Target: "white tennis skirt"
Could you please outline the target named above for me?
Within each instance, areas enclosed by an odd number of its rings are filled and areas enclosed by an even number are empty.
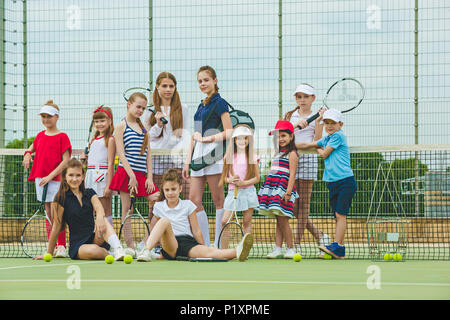
[[[95,191],[99,198],[103,197],[105,188],[106,188],[107,178],[107,169],[93,168],[88,168],[86,173],[85,182],[85,187],[93,189]]]
[[[53,202],[56,195],[59,189],[60,183],[60,181],[50,181],[48,184],[47,192],[45,202]],[[39,186],[39,184],[42,179],[43,178],[35,178],[36,193],[37,199],[40,203],[42,200],[43,191],[44,187],[43,186]]]
[[[245,211],[251,208],[257,208],[259,204],[256,189],[253,185],[252,187],[239,189],[238,194],[236,200],[236,209],[234,206],[235,201],[234,198],[234,190],[229,190],[224,202],[224,210],[229,211],[234,211],[232,210],[241,211]]]

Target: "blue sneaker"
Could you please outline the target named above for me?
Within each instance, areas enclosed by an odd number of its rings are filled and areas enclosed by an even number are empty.
[[[319,246],[319,249],[324,252],[329,254],[333,257],[337,259],[344,259],[345,257],[345,246],[341,245],[340,245],[336,242],[334,242],[329,245],[325,246]]]

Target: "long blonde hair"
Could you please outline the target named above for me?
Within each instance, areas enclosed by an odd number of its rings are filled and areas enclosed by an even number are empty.
[[[140,155],[143,155],[147,147],[148,141],[148,133],[139,117],[135,119],[144,134],[144,140],[142,146],[141,145]],[[145,100],[146,102],[148,101],[147,98],[144,93],[138,92],[133,92],[135,93],[131,94],[128,100],[128,101],[131,105],[135,100],[137,98],[141,98]]]
[[[160,86],[162,79],[169,79],[173,81],[175,85],[175,90],[171,100],[170,108],[171,106],[170,115],[170,123],[174,134],[179,138],[182,136],[183,123],[182,106],[180,98],[177,89],[177,83],[176,79],[174,75],[168,72],[163,72],[158,75],[156,81],[156,85]],[[161,106],[162,100],[157,90],[155,90],[152,97],[155,110],[161,112]],[[156,119],[154,114],[152,113],[150,117],[149,122],[150,127],[156,123]],[[160,135],[162,137],[162,131]]]
[[[237,137],[231,139],[233,142],[228,145],[224,158],[224,163],[222,173],[219,182],[219,186],[222,186],[225,182],[226,178],[234,175],[233,164],[234,156],[237,152],[236,139]],[[248,136],[249,141],[245,149],[246,163],[247,167],[246,174],[244,180],[248,180],[256,176],[256,172],[260,169],[257,163],[253,163],[255,160],[254,140],[253,136]]]

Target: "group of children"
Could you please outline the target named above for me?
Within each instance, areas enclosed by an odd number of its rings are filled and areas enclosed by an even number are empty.
[[[215,70],[209,66],[203,66],[196,72],[199,88],[206,96],[199,105],[194,116],[194,135],[190,135],[188,107],[180,101],[175,77],[166,71],[157,77],[152,99],[156,113],[146,112],[148,101],[144,94],[135,91],[128,99],[126,117],[115,127],[112,111],[108,106],[100,106],[93,111],[92,119],[96,131],[89,147],[89,152],[80,158],[85,164],[71,157],[72,148],[68,136],[57,128],[60,109],[50,99],[40,110],[41,121],[46,129],[37,135],[32,145],[25,151],[23,164],[27,169],[33,160],[29,180],[35,182],[39,201],[44,185],[48,184],[45,209],[53,225],[47,224],[49,240],[47,251],[56,257],[64,257],[66,253],[65,224],[69,226],[69,256],[73,259],[102,259],[112,253],[116,260],[122,260],[126,254],[131,254],[139,261],[150,261],[156,258],[175,259],[179,256],[194,258],[213,258],[246,260],[253,243],[252,216],[255,208],[261,215],[276,216],[275,248],[266,258],[291,258],[300,251],[294,244],[299,244],[306,228],[317,239],[320,250],[338,258],[345,258],[344,236],[347,216],[356,185],[350,165],[349,150],[341,128],[343,124],[342,116],[338,111],[321,109],[319,118],[308,125],[306,119],[313,114],[311,107],[315,97],[314,87],[301,83],[294,94],[298,106],[286,114],[269,134],[273,136],[276,154],[271,163],[270,170],[258,192],[254,186],[260,181],[259,160],[254,149],[253,131],[242,125],[233,129],[227,102],[220,96]],[[112,195],[119,193],[122,206],[122,219],[126,214],[133,194],[147,199],[149,208],[150,234],[141,250],[132,247],[124,250],[112,226],[111,205]],[[330,244],[330,237],[315,226],[308,215],[313,182],[318,176],[317,154],[297,154],[297,148],[317,148],[317,153],[325,159],[324,178],[330,191],[330,203],[336,219],[336,240]],[[243,211],[244,238],[236,249],[219,249],[218,234],[234,210]],[[197,171],[190,170],[189,165],[199,148],[221,143],[230,140],[224,158]],[[207,183],[216,209],[214,246],[210,241],[208,218],[202,204],[203,191]],[[187,157],[183,159],[176,155],[151,156],[151,148],[184,149],[188,144]],[[299,219],[294,238],[288,221],[295,216]],[[115,155],[120,159],[117,169],[114,173]],[[224,184],[228,184],[228,196],[224,196]],[[283,241],[286,245],[286,253],[281,252]],[[162,248],[157,254],[154,250],[158,245]],[[329,135],[322,138],[323,128]],[[234,188],[238,188],[237,199],[234,195]],[[165,125],[162,118],[168,121]]]

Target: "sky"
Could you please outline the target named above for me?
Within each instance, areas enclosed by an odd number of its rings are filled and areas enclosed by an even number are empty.
[[[37,114],[41,105],[51,98],[61,107],[62,113],[58,124],[61,130],[68,133],[75,149],[85,145],[91,112],[95,106],[105,104],[112,107],[116,123],[124,117],[126,109],[121,93],[129,87],[146,86],[162,71],[169,71],[176,76],[182,102],[188,104],[192,117],[203,95],[197,87],[196,74],[201,65],[212,65],[217,73],[221,95],[236,108],[248,112],[255,120],[258,147],[266,147],[270,141],[267,134],[278,118],[280,99],[283,114],[295,107],[294,90],[299,83],[306,82],[316,87],[317,97],[312,109],[320,108],[326,89],[335,81],[343,77],[356,77],[366,87],[366,98],[358,109],[345,115],[344,130],[352,147],[415,144],[414,67],[414,1],[355,0],[311,1],[282,1],[282,54],[279,60],[279,1],[243,1],[233,0],[193,1],[152,1],[152,38],[150,42],[149,1],[136,0],[124,1],[113,0],[79,1],[34,0],[27,2],[27,77],[28,137],[43,129]],[[450,5],[444,0],[420,3],[419,14],[419,109],[418,143],[423,144],[449,144],[450,104]],[[23,137],[23,92],[24,88],[22,2],[6,2],[6,67],[6,141]],[[150,58],[150,43],[154,49]],[[280,77],[282,93],[279,97]],[[154,70],[150,76],[150,63]]]

